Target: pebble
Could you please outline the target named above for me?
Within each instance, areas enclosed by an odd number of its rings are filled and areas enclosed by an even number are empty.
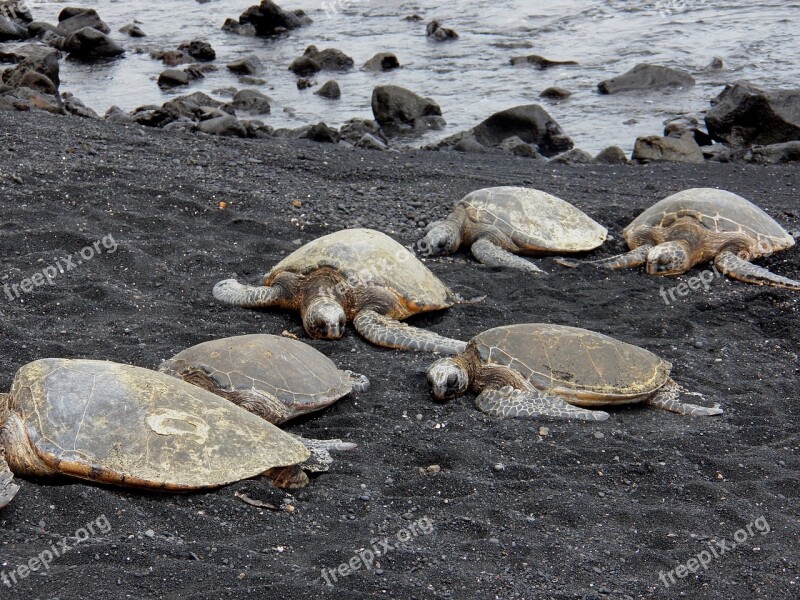
[[[149,529],[144,532],[144,535],[149,538],[153,538],[155,537],[155,533],[154,530],[150,529]]]
[[[500,472],[501,471],[505,470],[505,465],[501,463],[498,463],[493,466],[494,471]]]
[[[538,434],[543,437],[549,436],[550,432],[550,431],[548,427],[541,426],[538,431]]]
[[[596,439],[604,439],[605,435],[601,432],[594,432],[593,435]]]

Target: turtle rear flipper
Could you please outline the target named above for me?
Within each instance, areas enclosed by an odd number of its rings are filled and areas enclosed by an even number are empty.
[[[283,293],[280,288],[272,286],[252,286],[244,285],[233,279],[228,279],[218,282],[214,287],[212,293],[216,299],[227,304],[248,308],[265,308],[278,305],[283,298]]]
[[[687,390],[672,380],[670,379],[654,396],[646,400],[645,404],[652,407],[688,416],[713,416],[722,414],[723,411],[719,404],[715,403],[711,406],[705,406],[684,402],[680,400],[680,396],[688,394]],[[703,398],[700,394],[693,393],[692,395]]]
[[[764,285],[795,290],[800,290],[800,281],[794,280],[774,274],[766,269],[748,262],[740,258],[732,252],[728,251],[723,251],[715,257],[715,265],[720,272],[732,278],[749,283]]]
[[[2,448],[0,448],[0,509],[1,509],[8,505],[18,492],[20,488],[14,481],[14,476],[5,460]]]
[[[540,276],[548,275],[547,273],[532,263],[498,246],[486,238],[481,238],[472,244],[471,248],[471,252],[479,262],[485,265],[495,267],[506,267],[518,269],[533,274]]]
[[[391,348],[444,353],[442,354],[457,354],[466,350],[466,343],[459,340],[444,337],[428,331],[416,328],[380,314],[373,310],[362,310],[355,318],[353,322],[355,329],[367,340],[379,346]]]
[[[642,245],[631,251],[626,253],[602,259],[591,261],[579,261],[561,258],[556,258],[555,261],[562,266],[570,268],[575,268],[582,265],[590,265],[596,267],[610,269],[614,270],[618,269],[639,267],[646,263],[649,250],[654,247],[650,245]]]
[[[580,408],[569,404],[558,396],[537,390],[519,390],[506,386],[499,389],[485,389],[476,397],[475,404],[478,409],[487,414],[498,417],[520,417],[525,418],[548,417],[564,419],[575,419],[591,421],[604,421],[609,418],[609,414],[602,411],[593,411]]]

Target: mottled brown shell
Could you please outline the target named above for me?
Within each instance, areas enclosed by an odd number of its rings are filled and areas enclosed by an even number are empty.
[[[470,344],[483,364],[510,368],[519,373],[538,389],[576,398],[599,399],[611,403],[646,397],[660,388],[669,380],[671,364],[648,351],[599,333],[583,329],[549,324],[520,324],[495,328],[482,333],[471,340]]]
[[[303,246],[278,263],[264,278],[264,285],[269,285],[283,271],[306,275],[320,268],[329,267],[339,272],[354,287],[382,286],[395,293],[400,301],[413,313],[447,308],[453,305],[456,299],[454,293],[447,287],[412,253],[397,242],[383,233],[368,229],[346,229],[318,238]]]
[[[651,228],[662,229],[659,239],[670,240],[669,230],[680,219],[689,218],[697,222],[711,234],[730,234],[743,235],[752,239],[749,255],[753,258],[792,247],[795,242],[791,235],[787,232],[770,216],[757,206],[738,195],[724,190],[709,188],[694,188],[685,190],[664,198],[645,211],[626,227],[623,233],[624,238],[635,247],[638,233]]]
[[[279,399],[296,415],[324,408],[352,391],[354,382],[327,357],[309,345],[286,337],[264,334],[253,334],[208,341],[182,351],[161,365],[159,370],[177,377],[187,369],[202,368],[226,391],[244,391],[253,390],[266,392]]]
[[[521,187],[494,187],[473,191],[457,203],[456,207],[463,207],[469,219],[474,223],[493,226],[510,238],[523,250],[530,252],[585,252],[596,248],[603,244],[607,236],[607,230],[571,204],[557,197],[542,191]]]
[[[173,490],[215,487],[258,475],[270,468],[301,463],[310,456],[308,450],[294,438],[267,422],[220,397],[170,376],[134,366],[91,360],[43,359],[24,366],[16,373],[11,390],[9,408],[21,418],[26,428],[30,446],[46,465],[62,474],[96,481],[141,487]]]

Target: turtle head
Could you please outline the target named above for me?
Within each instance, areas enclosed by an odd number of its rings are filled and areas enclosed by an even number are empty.
[[[455,224],[448,220],[432,223],[427,229],[425,235],[417,244],[420,254],[427,256],[449,255],[455,253],[461,243],[462,239],[461,231]]]
[[[469,386],[469,375],[467,370],[458,358],[449,357],[438,360],[429,368],[427,376],[428,382],[431,386],[432,394],[437,400],[444,400],[458,397],[466,393]]]
[[[344,309],[336,299],[329,297],[318,297],[306,306],[302,317],[305,330],[312,338],[333,340],[341,338],[344,333],[347,319]]]
[[[692,264],[690,257],[690,249],[687,243],[681,240],[677,240],[660,244],[650,249],[647,255],[646,268],[647,273],[651,275],[659,275],[664,276],[682,274],[691,268]]]

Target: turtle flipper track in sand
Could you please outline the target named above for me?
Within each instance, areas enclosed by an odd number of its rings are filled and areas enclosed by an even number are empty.
[[[692,416],[715,416],[723,413],[722,407],[716,403],[711,406],[705,406],[684,402],[680,400],[680,396],[688,393],[690,393],[671,379],[652,397],[645,400],[645,404],[652,407],[683,415]],[[693,395],[703,397],[698,394],[691,394]]]
[[[8,505],[13,499],[19,490],[19,485],[14,482],[14,477],[5,459],[2,448],[0,448],[0,509],[1,509]]]
[[[224,303],[245,308],[267,308],[277,305],[282,296],[282,289],[269,286],[252,286],[244,285],[233,279],[228,279],[218,282],[213,289],[213,296],[218,300]]]
[[[591,261],[580,261],[562,258],[558,258],[554,259],[556,263],[568,268],[575,268],[583,265],[587,265],[614,270],[618,269],[639,267],[645,264],[647,259],[647,255],[652,246],[644,245],[626,253],[602,259]]]
[[[482,237],[471,246],[471,252],[479,262],[485,265],[495,267],[504,267],[515,268],[534,275],[543,276],[547,275],[547,273],[532,263],[496,245],[488,239]]]
[[[727,276],[745,282],[760,285],[766,285],[794,290],[800,290],[800,281],[793,280],[782,276],[777,275],[764,268],[746,261],[742,259],[732,252],[726,251],[716,256],[714,263],[718,270]]]
[[[569,404],[556,395],[537,390],[520,390],[507,386],[499,389],[486,388],[476,397],[475,404],[479,410],[491,416],[502,417],[518,417],[526,418],[549,417],[563,419],[574,419],[590,421],[604,421],[609,418],[609,414],[603,411],[586,410]]]
[[[356,317],[353,323],[357,332],[375,345],[391,348],[451,354],[456,354],[466,349],[466,342],[441,336],[432,332],[413,327],[378,313],[372,310],[362,310]]]

